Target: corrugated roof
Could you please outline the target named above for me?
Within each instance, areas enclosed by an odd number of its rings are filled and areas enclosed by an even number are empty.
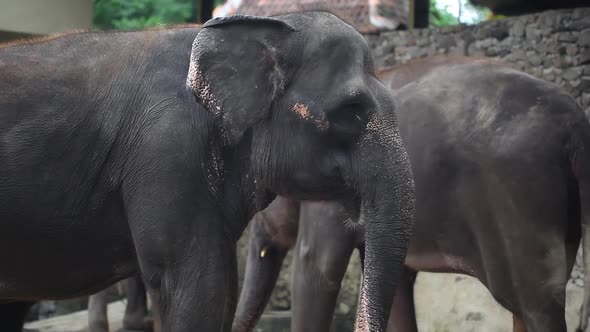
[[[397,28],[401,25],[406,25],[409,9],[409,4],[408,0],[329,0],[325,1],[309,0],[228,0],[225,4],[216,8],[213,14],[214,17],[231,15],[232,14],[242,14],[262,16],[269,16],[296,11],[311,10],[325,10],[333,13],[353,26],[361,33],[371,33],[386,30],[392,30]]]

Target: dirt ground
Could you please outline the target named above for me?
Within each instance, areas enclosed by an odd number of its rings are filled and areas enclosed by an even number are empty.
[[[496,303],[487,290],[478,280],[467,276],[456,274],[445,274],[419,273],[416,283],[415,295],[419,332],[512,332],[512,315]],[[87,312],[82,312],[27,324],[27,328],[36,329],[40,332],[86,332]],[[579,310],[582,299],[582,288],[568,283],[566,319],[568,323],[568,332],[573,332],[578,324]],[[265,326],[272,326],[272,328],[259,327],[256,332],[279,332],[288,331],[288,311],[265,316],[273,321],[260,325]],[[124,306],[123,302],[119,301],[109,305],[109,315],[112,332],[120,327]]]
[[[512,314],[497,304],[489,292],[477,279],[460,274],[419,273],[416,281],[415,292],[415,297],[419,332],[512,332]],[[573,332],[578,325],[579,317],[579,310],[582,300],[582,288],[574,285],[570,282],[567,287],[566,303],[566,318],[568,326],[568,332]]]

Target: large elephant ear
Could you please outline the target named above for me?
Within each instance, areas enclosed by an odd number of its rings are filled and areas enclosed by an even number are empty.
[[[285,83],[285,76],[278,53],[288,34],[296,30],[285,22],[275,18],[236,15],[228,17],[212,19],[203,25],[193,44],[187,83],[203,106],[211,112],[221,115],[224,134],[232,143],[238,142],[246,130],[265,118],[275,97],[281,93]]]

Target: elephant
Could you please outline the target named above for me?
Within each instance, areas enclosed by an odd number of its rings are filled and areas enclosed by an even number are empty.
[[[513,69],[499,62],[478,58],[441,56],[412,61],[380,72],[380,79],[391,88],[397,104],[398,124],[412,165],[416,189],[416,211],[414,228],[405,262],[404,279],[399,283],[390,316],[388,331],[417,331],[413,299],[413,285],[417,271],[461,273],[475,277],[484,284],[499,303],[513,313],[514,331],[543,332],[565,332],[565,287],[572,269],[581,238],[584,248],[590,248],[590,195],[590,126],[583,112],[573,98],[554,85]],[[329,331],[340,285],[353,250],[358,247],[361,261],[366,260],[364,248],[366,225],[342,222],[347,219],[342,203],[326,201],[300,201],[280,197],[252,219],[245,279],[240,296],[232,332],[252,331],[270,295],[286,253],[294,247],[292,283],[292,331]],[[587,272],[581,328],[587,330],[590,276]],[[585,268],[590,267],[589,250],[584,251]]]
[[[148,303],[145,285],[140,276],[135,276],[125,279],[127,304],[123,320],[123,330],[142,331],[151,331],[153,326],[153,319],[148,312]],[[109,326],[107,312],[108,288],[89,297],[88,306],[88,320],[89,332],[109,332]]]
[[[95,293],[120,280],[140,273],[150,294],[159,304],[157,312],[162,331],[230,331],[237,301],[236,242],[252,216],[279,195],[299,200],[333,200],[345,203],[352,218],[366,223],[366,269],[357,331],[384,331],[396,284],[401,276],[414,215],[414,187],[411,169],[393,110],[396,105],[387,88],[377,79],[367,42],[354,28],[329,12],[315,11],[263,17],[237,15],[209,20],[202,26],[182,26],[130,32],[81,32],[0,46],[0,299],[3,310],[21,311],[24,301],[76,297]],[[2,319],[3,331],[20,331],[21,317]],[[380,255],[386,247],[389,255]]]

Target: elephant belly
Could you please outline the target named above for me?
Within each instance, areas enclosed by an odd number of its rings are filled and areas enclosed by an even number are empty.
[[[405,262],[405,266],[410,269],[416,271],[451,273],[460,273],[475,276],[477,275],[475,265],[464,257],[455,255],[432,252],[422,252],[418,253],[414,252],[408,252]]]
[[[54,299],[72,297],[93,293],[121,279],[136,273],[138,264],[135,255],[135,250],[127,222],[117,206],[112,205],[72,218],[30,219],[20,220],[10,219],[10,215],[3,218],[2,231],[0,235],[0,299]]]

